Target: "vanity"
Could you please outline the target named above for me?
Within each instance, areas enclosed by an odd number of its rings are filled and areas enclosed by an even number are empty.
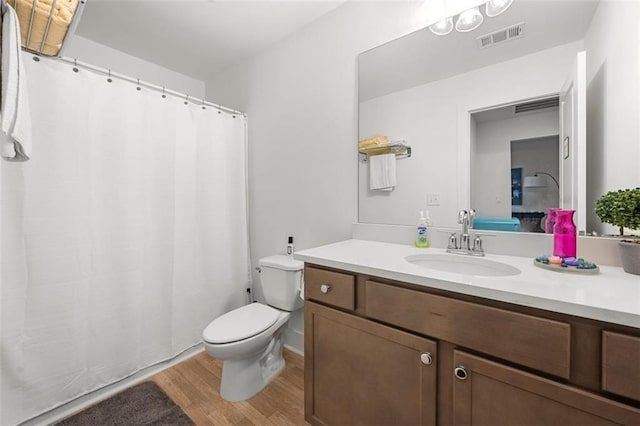
[[[460,264],[466,256],[445,253],[444,249],[419,249],[406,245],[353,239],[296,253],[296,258],[305,261],[305,420],[314,425],[377,424],[411,425],[488,424],[615,424],[640,425],[640,277],[624,273],[621,268],[602,266],[598,275],[582,275],[544,270],[533,265],[532,258],[486,255],[490,268],[460,273],[468,266]],[[439,258],[438,265],[415,261],[431,256]]]

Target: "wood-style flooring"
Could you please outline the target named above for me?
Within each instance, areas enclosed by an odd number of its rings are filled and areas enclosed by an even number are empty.
[[[171,399],[199,426],[212,425],[234,425],[245,426],[256,425],[265,426],[309,425],[304,421],[303,402],[303,390],[304,374],[303,357],[285,350],[284,355],[286,364],[282,372],[261,392],[248,400],[233,403],[223,400],[219,394],[222,365],[222,361],[212,358],[205,351],[177,365],[152,376],[150,380],[158,384]]]

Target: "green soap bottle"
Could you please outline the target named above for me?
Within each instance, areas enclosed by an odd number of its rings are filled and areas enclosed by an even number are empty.
[[[422,248],[426,248],[430,247],[430,243],[428,239],[428,226],[430,223],[429,214],[428,210],[426,216],[424,211],[420,211],[420,216],[417,227],[417,237],[414,243],[416,247]]]

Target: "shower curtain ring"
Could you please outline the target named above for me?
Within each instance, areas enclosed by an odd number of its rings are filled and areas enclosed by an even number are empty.
[[[74,58],[74,66],[72,70],[77,73],[78,71],[79,73],[79,69],[77,67],[77,60],[78,59]]]
[[[162,89],[162,98],[166,98],[165,90],[165,86],[163,86]]]
[[[107,82],[111,83],[113,81],[111,77],[111,70],[109,69],[108,71],[108,75]]]
[[[223,113],[222,112],[220,105],[217,105],[218,113],[219,114]]]
[[[189,96],[187,93],[184,103],[186,106],[187,104],[188,106]]]
[[[141,90],[139,77],[137,80],[137,85],[136,90],[139,91]]]
[[[206,109],[205,105],[205,101],[203,96],[202,103],[202,110],[205,110]]]

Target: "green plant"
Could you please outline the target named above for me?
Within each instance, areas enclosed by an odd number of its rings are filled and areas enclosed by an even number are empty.
[[[637,188],[611,191],[599,198],[596,202],[595,212],[602,222],[611,224],[620,228],[620,235],[624,235],[624,228],[633,229],[635,230],[640,229],[640,187]]]

